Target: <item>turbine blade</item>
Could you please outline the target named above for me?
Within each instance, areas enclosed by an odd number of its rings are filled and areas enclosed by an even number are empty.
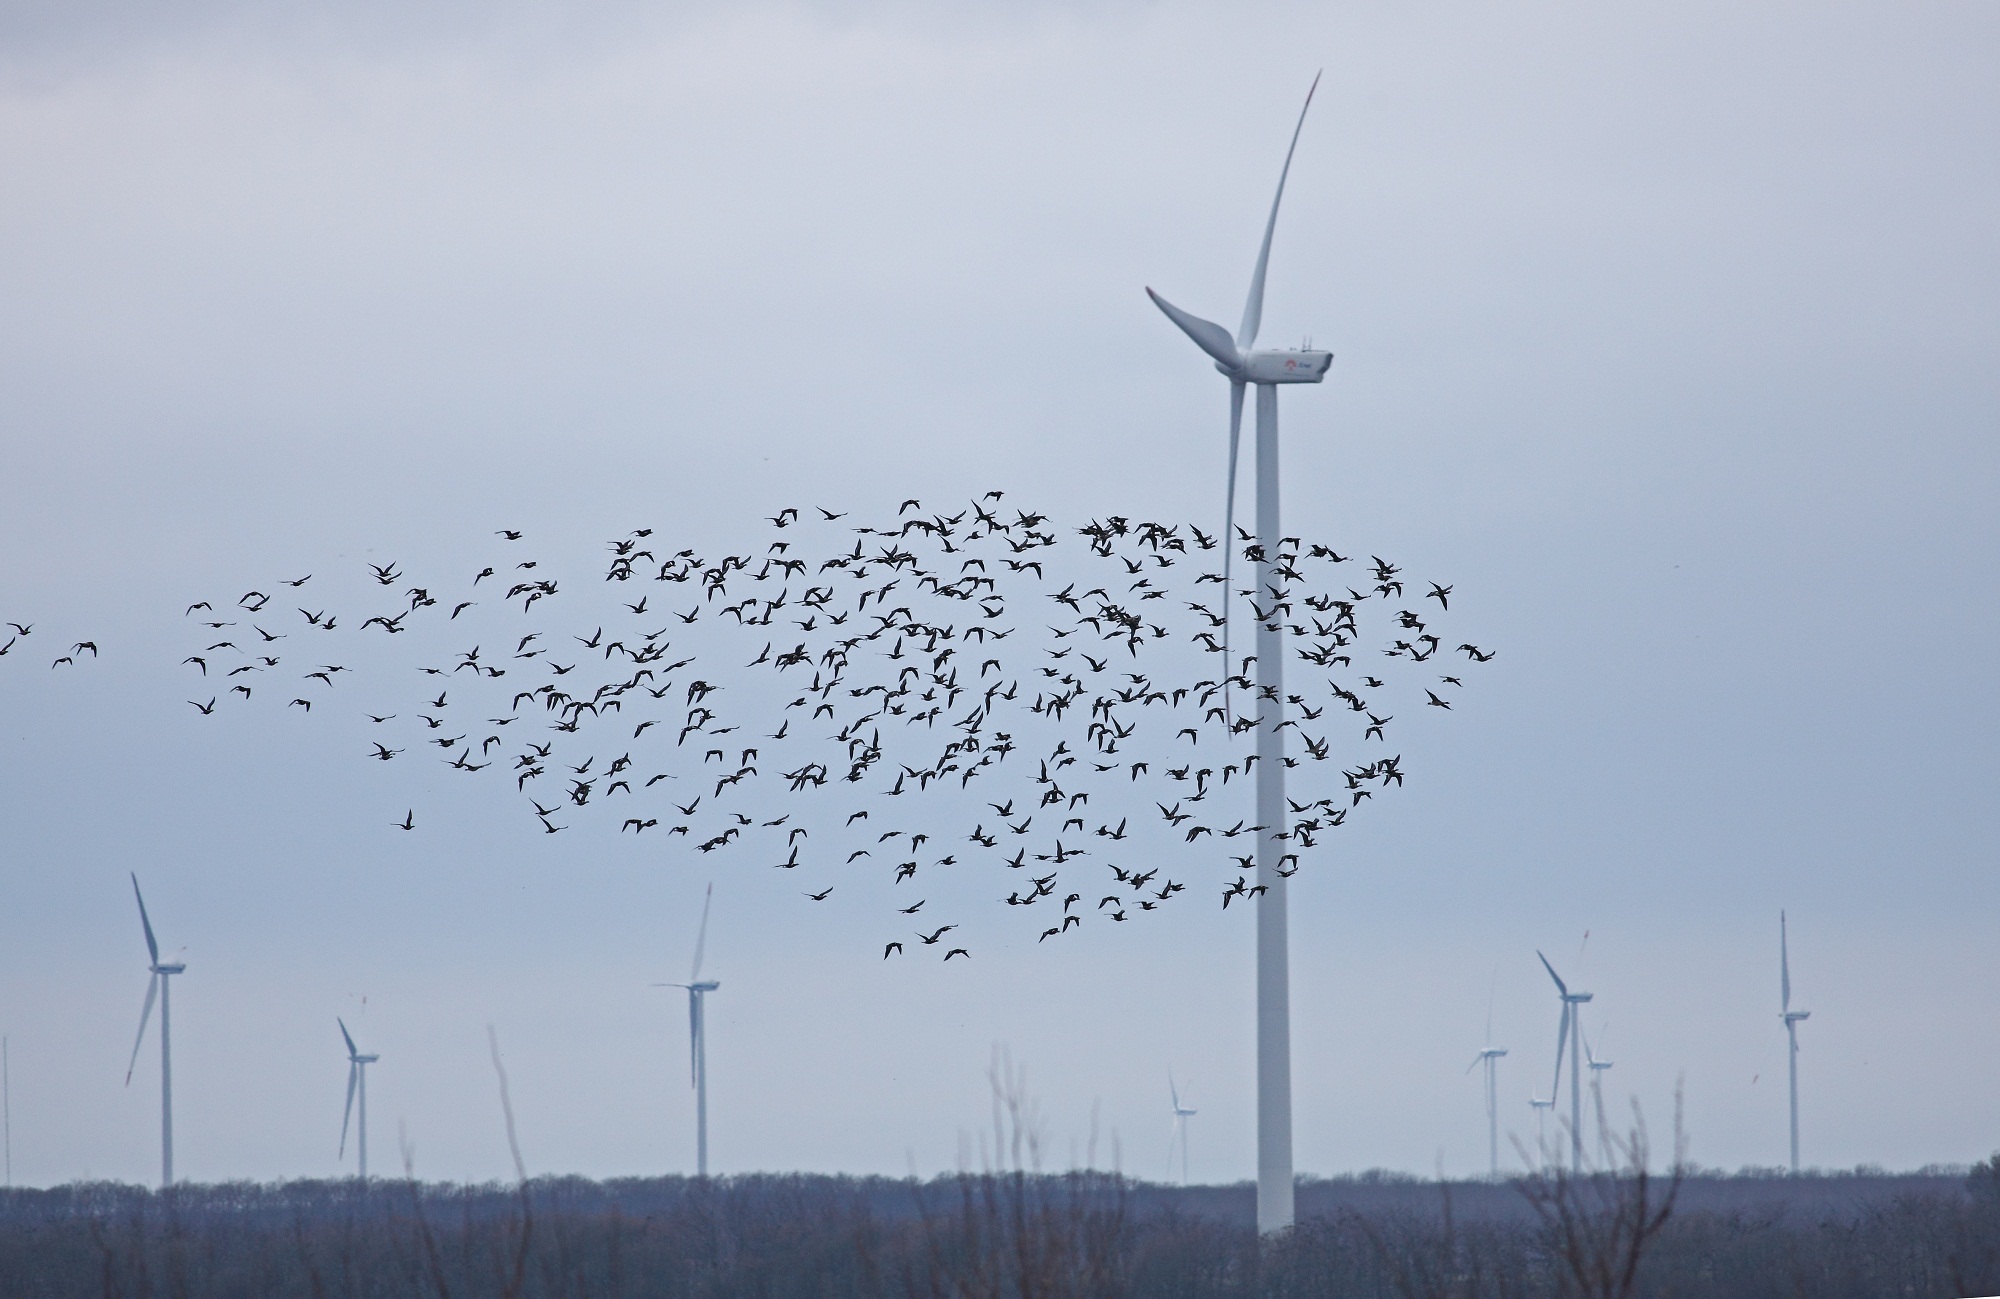
[[[343,1119],[343,1124],[339,1152],[339,1157],[344,1158],[344,1147],[355,1100],[360,1066],[357,1062],[351,1061]]]
[[[344,1039],[351,1059],[359,1054],[351,1036],[345,1027],[344,1021],[337,1017],[337,1021]]]
[[[1785,913],[1781,911],[1781,1013],[1789,1012],[1790,992],[1788,957],[1788,939]]]
[[[1558,1049],[1554,1079],[1551,1096],[1555,1097],[1559,1094],[1561,1072],[1569,1030],[1572,1007],[1566,999],[1563,1004],[1563,1012],[1559,1028]]]
[[[1228,371],[1240,370],[1243,362],[1242,355],[1226,330],[1222,326],[1192,315],[1174,306],[1148,287],[1145,291],[1155,304],[1200,347]]]
[[[158,965],[158,948],[143,901],[136,878],[136,873],[131,876],[142,919],[142,925],[152,964]]]
[[[695,950],[690,983],[698,982],[705,946],[705,935],[712,895],[712,880],[707,887],[704,899],[704,907],[698,933],[697,944]]]
[[[1175,1113],[1178,1115],[1181,1108],[1177,1089],[1170,1070],[1169,1075],[1170,1095]]]
[[[1289,169],[1311,100],[1321,75],[1316,73],[1300,115],[1285,160],[1255,267],[1241,327],[1236,338],[1237,346],[1246,352],[1253,345],[1260,328],[1268,261],[1276,222]]]
[[[142,1015],[131,1058],[128,1064],[126,1083],[128,1086],[136,1066],[136,1061],[159,989],[160,980],[165,977],[155,973],[149,980],[149,984],[142,1011]]]
[[[1558,988],[1560,994],[1567,998],[1567,990],[1566,986],[1543,955],[1538,950],[1536,954]]]

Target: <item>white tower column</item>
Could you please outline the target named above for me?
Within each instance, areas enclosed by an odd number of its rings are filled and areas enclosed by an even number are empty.
[[[367,1153],[368,1149],[366,1084],[366,1063],[358,1065],[358,1099],[359,1103],[358,1128],[358,1170],[361,1181],[365,1184],[368,1177]]]
[[[702,990],[694,988],[691,992],[691,1002],[697,1112],[697,1171],[700,1178],[708,1177],[708,1152],[706,1094],[704,998]]]
[[[1290,1050],[1287,879],[1279,873],[1289,840],[1277,838],[1287,827],[1283,731],[1277,729],[1284,718],[1284,633],[1274,616],[1270,625],[1260,620],[1256,631],[1257,739],[1256,823],[1262,827],[1257,842],[1257,884],[1262,887],[1257,908],[1257,1066],[1258,1170],[1257,1225],[1261,1235],[1289,1229],[1294,1223],[1294,1184]],[[1255,387],[1256,529],[1261,556],[1255,566],[1256,605],[1268,608],[1275,576],[1275,554],[1280,536],[1279,452],[1276,386],[1262,383]]]
[[[162,1116],[162,1189],[170,1188],[174,1183],[170,1035],[170,998],[171,976],[163,973],[160,977]]]

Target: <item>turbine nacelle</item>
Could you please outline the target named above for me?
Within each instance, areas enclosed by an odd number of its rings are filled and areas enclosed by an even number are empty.
[[[1809,1018],[1811,1012],[1807,1011],[1785,1012],[1781,1014],[1781,1019],[1786,1025],[1791,1025]]]
[[[151,972],[158,975],[171,975],[183,973],[186,967],[184,962],[163,964],[155,964],[149,967]]]
[[[1334,358],[1331,352],[1307,349],[1253,351],[1244,357],[1240,370],[1229,376],[1253,384],[1319,383],[1323,380]]]
[[[711,980],[691,983],[684,986],[690,991],[706,993],[719,989],[719,981]]]

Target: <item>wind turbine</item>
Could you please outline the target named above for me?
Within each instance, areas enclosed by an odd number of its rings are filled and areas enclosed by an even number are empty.
[[[1257,1003],[1258,1231],[1267,1234],[1290,1227],[1294,1219],[1289,1022],[1287,879],[1282,871],[1288,838],[1283,773],[1283,626],[1261,619],[1256,630],[1257,740],[1256,823],[1263,828],[1257,846]],[[1318,79],[1316,75],[1290,142],[1256,261],[1241,324],[1233,337],[1222,326],[1180,310],[1148,287],[1150,299],[1211,358],[1230,384],[1229,460],[1224,533],[1224,616],[1230,608],[1229,571],[1235,545],[1234,498],[1245,387],[1255,385],[1256,593],[1279,585],[1273,570],[1280,533],[1277,385],[1321,382],[1334,357],[1326,351],[1253,349],[1260,328],[1271,243],[1289,167]],[[1224,677],[1229,677],[1228,622],[1224,621]]]
[[[1586,1037],[1583,1041],[1584,1058],[1591,1073],[1591,1086],[1600,1129],[1604,1123],[1604,1116],[1601,1086],[1602,1072],[1613,1067],[1613,1062],[1597,1059],[1594,1054]]]
[[[343,1021],[336,1017],[347,1049],[350,1065],[340,1149],[340,1155],[343,1159],[349,1119],[354,1116],[357,1093],[359,1097],[359,1121],[357,1134],[358,1176],[365,1183],[368,1177],[367,1162],[366,1077],[365,1068],[379,1059],[377,1054],[363,1054],[359,1052]]]
[[[1781,910],[1781,1019],[1785,1026],[1788,1038],[1790,1118],[1790,1159],[1791,1171],[1795,1176],[1799,1171],[1798,1095],[1797,1063],[1798,1049],[1797,1024],[1810,1017],[1809,1011],[1792,1011],[1790,1007],[1791,988],[1789,974],[1787,925],[1785,914]]]
[[[1489,1122],[1489,1155],[1491,1176],[1498,1178],[1497,1107],[1496,1068],[1498,1059],[1507,1055],[1507,1049],[1488,1047],[1481,1050],[1465,1071],[1470,1073],[1473,1068],[1484,1065],[1484,1082],[1487,1114]]]
[[[1592,993],[1572,993],[1539,950],[1537,955],[1555,983],[1563,1004],[1562,1018],[1559,1033],[1555,1078],[1552,1087],[1552,1100],[1559,1094],[1563,1060],[1566,1042],[1571,1063],[1571,1173],[1580,1172],[1582,1163],[1581,1097],[1580,1052],[1580,1012],[1577,1008],[1593,999]]]
[[[1182,1186],[1188,1185],[1188,1130],[1187,1119],[1195,1115],[1198,1111],[1183,1104],[1170,1071],[1169,1078],[1173,1117],[1173,1128],[1170,1137],[1167,1168],[1171,1176],[1173,1146],[1177,1140],[1181,1150],[1182,1168]]]
[[[1537,1124],[1537,1156],[1545,1167],[1547,1154],[1545,1135],[1545,1123],[1547,1115],[1556,1103],[1553,1096],[1547,1099],[1536,1097],[1531,1094],[1530,1103],[1536,1112]]]
[[[169,988],[169,977],[182,973],[186,967],[183,962],[161,962],[159,950],[134,872],[132,879],[149,953],[149,968],[151,976],[125,1084],[130,1085],[137,1058],[155,1001],[159,1002],[161,1021],[162,1187],[173,1185],[173,1149]]]
[[[712,881],[705,892],[704,904],[689,982],[684,984],[668,983],[652,985],[658,987],[679,987],[687,989],[689,1001],[692,1085],[696,1093],[697,1129],[697,1174],[704,1179],[708,1176],[704,996],[720,987],[718,980],[701,981],[699,977],[705,944],[705,934],[713,888]]]

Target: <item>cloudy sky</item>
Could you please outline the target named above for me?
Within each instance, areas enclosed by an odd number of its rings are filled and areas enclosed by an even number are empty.
[[[694,1150],[679,993],[708,883],[714,1167],[929,1174],[977,1160],[994,1050],[1010,1050],[1042,1104],[1052,1164],[1094,1157],[1149,1177],[1164,1171],[1168,1069],[1192,1088],[1196,1178],[1252,1175],[1251,926],[1211,903],[1059,946],[995,926],[972,962],[883,964],[876,917],[804,904],[784,879],[611,833],[542,837],[514,804],[364,764],[338,730],[194,714],[182,608],[304,572],[359,583],[371,562],[465,575],[511,527],[551,563],[598,564],[603,540],[639,527],[723,550],[784,505],[880,511],[996,490],[1068,522],[1111,512],[1220,525],[1226,386],[1141,292],[1234,322],[1287,134],[1313,73],[1325,69],[1277,234],[1264,339],[1336,351],[1327,384],[1284,394],[1286,530],[1438,574],[1499,657],[1411,761],[1410,787],[1359,822],[1292,891],[1297,1160],[1301,1171],[1482,1169],[1485,1119],[1470,1062],[1493,1020],[1507,1129],[1533,1139],[1528,1094],[1547,1091],[1558,1009],[1536,949],[1587,989],[1610,1099],[1666,1129],[1681,1082],[1692,1158],[1728,1168],[1786,1157],[1777,914],[1791,915],[1807,1163],[1908,1166],[1982,1158],[2000,1144],[1989,1020],[2000,971],[1992,833],[1996,754],[1996,153],[2000,15],[1982,4],[978,5],[479,5],[173,6],[4,2],[0,21],[0,616],[36,626],[0,665],[0,1029],[9,1040],[16,1181],[157,1175],[157,1063],[122,1081],[147,975],[126,872],[140,873],[164,945],[189,963],[174,993],[179,1172],[200,1180],[334,1175],[344,1072],[334,1015],[383,1056],[370,1081],[377,1169],[404,1125],[422,1176],[485,1179],[509,1168],[484,1030],[500,1035],[531,1170],[609,1175],[689,1170]],[[49,659],[88,638],[102,657],[54,671]],[[389,823],[423,800],[418,833]]]

